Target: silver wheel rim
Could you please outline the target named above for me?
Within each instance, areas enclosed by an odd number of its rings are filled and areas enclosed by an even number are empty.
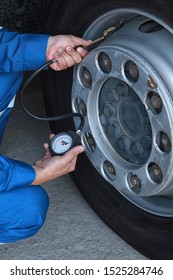
[[[172,156],[173,127],[172,110],[172,93],[173,83],[171,78],[173,73],[173,59],[171,62],[171,51],[173,43],[172,35],[159,20],[150,21],[151,15],[141,15],[140,11],[120,9],[106,13],[97,19],[86,31],[85,37],[89,39],[99,37],[101,32],[121,18],[128,22],[119,30],[88,54],[81,64],[75,68],[72,91],[72,104],[74,112],[81,112],[85,119],[85,124],[81,134],[82,142],[86,149],[86,153],[90,161],[102,177],[131,202],[144,210],[153,214],[168,217],[173,217],[173,205],[172,201],[173,187]]]

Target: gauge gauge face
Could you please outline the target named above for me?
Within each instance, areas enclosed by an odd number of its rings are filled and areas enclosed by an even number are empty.
[[[51,146],[50,144],[51,151],[55,154],[61,155],[67,152],[73,145],[73,140],[71,136],[65,133],[61,133],[57,135],[51,140]]]

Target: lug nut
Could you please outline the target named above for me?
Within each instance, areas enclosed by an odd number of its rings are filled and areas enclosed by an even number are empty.
[[[84,67],[83,69],[82,76],[82,81],[84,85],[84,86],[89,87],[91,86],[92,80],[91,74],[88,69]]]
[[[161,183],[163,176],[161,169],[158,165],[154,163],[150,163],[149,168],[148,168],[150,176],[153,181],[157,183]]]
[[[161,112],[163,104],[162,105],[162,100],[160,96],[155,92],[152,92],[152,91],[148,93],[147,100],[147,104],[149,108],[153,114],[157,114]]]
[[[91,82],[91,76],[88,70],[85,70],[83,73],[83,77],[86,83],[90,84]]]
[[[102,52],[101,52],[98,57],[98,63],[100,67],[103,72],[108,73],[111,71],[112,65],[111,59],[109,57],[106,53]]]
[[[131,178],[131,182],[133,186],[133,187],[138,188],[141,186],[140,180],[139,179],[136,175],[132,175]]]
[[[88,142],[90,146],[94,146],[95,141],[94,140],[93,138],[89,137],[88,138]]]
[[[83,100],[81,99],[80,98],[79,105],[79,109],[81,112],[83,116],[85,116],[87,112],[87,109],[85,104]]]
[[[102,61],[103,65],[106,69],[110,69],[111,67],[111,62],[108,56],[106,55],[105,54],[102,58]]]
[[[119,136],[119,135],[121,131],[119,124],[116,122],[112,122],[108,127],[108,132],[113,136],[117,136],[115,137]]]
[[[126,77],[129,81],[133,82],[137,82],[137,81],[139,77],[139,72],[137,66],[134,62],[130,61],[128,61],[125,65],[124,69]]]
[[[159,146],[159,147],[163,152],[168,153],[171,151],[171,144],[170,139],[166,133],[162,132],[161,131],[160,138],[160,142],[161,142]]]
[[[139,156],[143,155],[144,151],[142,144],[140,142],[136,142],[136,143],[132,145],[132,153],[136,156],[138,156],[141,155]]]
[[[120,97],[116,89],[114,88],[112,88],[108,93],[108,98],[110,102],[114,102],[118,103],[118,102],[120,98]]]
[[[84,142],[85,146],[92,152],[95,150],[96,146],[95,140],[94,140],[93,136],[89,133],[85,133]]]
[[[167,146],[169,144],[169,140],[167,136],[166,135],[162,135],[161,140],[161,144],[162,142],[163,146]]]
[[[120,95],[125,97],[128,96],[129,92],[129,88],[127,84],[123,82],[122,82],[118,84],[116,90],[117,88],[117,91]]]
[[[162,107],[162,101],[159,95],[155,94],[153,94],[151,98],[151,104],[153,107],[154,108],[158,110],[160,110]]]
[[[105,161],[103,165],[103,167],[105,174],[109,180],[110,179],[111,181],[115,180],[116,172],[114,166],[109,161]]]
[[[153,167],[153,174],[158,177],[161,177],[162,174],[160,169],[157,165]]]
[[[116,110],[115,107],[110,104],[107,104],[104,108],[103,113],[104,111],[104,115],[108,118],[111,117],[116,114]]]
[[[171,151],[171,142],[169,136],[164,132],[163,131],[159,131],[157,134],[156,138],[156,142],[161,151],[165,153],[170,153]]]
[[[137,175],[133,174],[129,174],[130,178],[130,183],[129,181],[130,188],[135,194],[139,194],[141,190],[141,183]]]
[[[104,163],[108,171],[111,175],[115,175],[115,170],[113,166],[109,161],[105,161],[105,163]]]
[[[118,144],[120,149],[124,151],[129,150],[131,147],[131,142],[129,138],[125,136],[122,136],[119,140]]]

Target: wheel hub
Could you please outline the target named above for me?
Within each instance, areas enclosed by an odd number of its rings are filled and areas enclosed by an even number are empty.
[[[109,78],[103,85],[99,93],[99,106],[100,122],[106,135],[110,142],[113,148],[120,156],[126,160],[131,163],[138,164],[142,164],[146,162],[149,156],[151,151],[152,141],[152,133],[149,118],[144,106],[136,93],[125,83],[118,79],[114,78]],[[148,140],[148,145],[145,144],[147,138]]]

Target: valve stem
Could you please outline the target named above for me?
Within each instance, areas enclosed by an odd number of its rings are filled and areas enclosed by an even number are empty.
[[[100,35],[102,36],[98,38],[94,40],[93,40],[91,45],[97,43],[101,42],[102,41],[107,38],[108,35],[112,32],[114,32],[120,29],[125,23],[125,21],[123,20],[118,20],[115,25],[116,26],[112,26],[103,31],[102,35]]]

